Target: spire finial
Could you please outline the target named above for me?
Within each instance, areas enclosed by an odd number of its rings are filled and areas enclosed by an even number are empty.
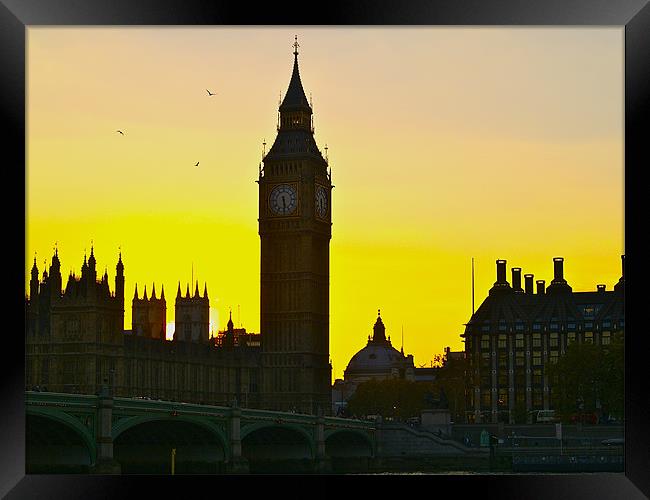
[[[298,53],[298,49],[299,45],[297,41],[297,35],[295,35],[295,41],[293,45],[294,49],[294,54],[297,58]]]
[[[55,256],[59,257],[58,256],[58,241],[55,241]]]
[[[327,163],[328,161],[328,147],[326,142],[324,149],[325,151],[325,159]]]
[[[264,158],[265,154],[265,150],[266,142],[264,138],[263,140],[263,144],[262,142],[263,148],[262,158]]]
[[[378,317],[380,317],[380,309],[378,309]]]

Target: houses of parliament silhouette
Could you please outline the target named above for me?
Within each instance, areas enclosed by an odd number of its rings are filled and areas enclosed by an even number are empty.
[[[40,280],[35,258],[26,303],[26,384],[57,392],[96,393],[107,380],[115,395],[220,405],[239,404],[247,407],[307,413],[331,412],[331,365],[329,361],[329,244],[331,237],[331,172],[315,141],[312,110],[301,83],[296,40],[292,75],[286,95],[279,107],[278,135],[259,169],[259,232],[261,243],[260,334],[253,334],[234,327],[231,317],[226,330],[211,338],[209,334],[209,299],[206,284],[201,295],[197,281],[191,296],[189,283],[182,295],[180,281],[175,300],[175,329],[173,341],[166,341],[166,301],[163,287],[158,298],[154,287],[140,297],[136,286],[132,304],[132,330],[124,330],[125,276],[121,253],[118,258],[113,293],[106,273],[98,280],[94,247],[83,263],[80,276],[70,273],[64,290],[58,248],[53,254],[49,271],[44,269]]]

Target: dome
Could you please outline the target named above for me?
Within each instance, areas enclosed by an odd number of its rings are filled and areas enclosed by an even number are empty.
[[[406,358],[397,350],[390,345],[388,341],[379,343],[369,341],[368,345],[356,353],[351,359],[346,369],[346,374],[352,374],[362,372],[390,372],[392,368],[398,368],[403,367]]]
[[[385,328],[380,315],[380,311],[378,311],[378,316],[375,324],[373,328],[373,334],[372,338],[369,337],[367,345],[352,357],[345,371],[345,375],[366,374],[390,374],[394,368],[398,369],[405,368],[409,365],[409,358],[405,357],[402,353],[393,347],[389,338],[387,339],[385,333]]]

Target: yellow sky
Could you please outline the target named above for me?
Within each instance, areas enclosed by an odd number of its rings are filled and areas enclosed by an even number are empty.
[[[611,287],[620,277],[620,255],[624,253],[623,172],[623,28],[221,28],[98,28],[28,27],[27,36],[26,286],[35,251],[40,272],[57,242],[65,283],[70,270],[78,272],[93,239],[100,274],[107,265],[112,289],[119,246],[122,250],[126,279],[125,329],[131,327],[130,301],[137,281],[139,290],[165,287],[168,321],[173,323],[173,303],[179,279],[184,290],[192,275],[208,286],[213,324],[222,330],[232,306],[234,319],[250,331],[259,331],[259,237],[257,233],[257,176],[263,141],[274,142],[279,94],[286,91],[291,73],[294,34],[298,34],[300,70],[305,91],[313,96],[317,144],[327,146],[335,186],[332,202],[330,349],[335,377],[340,378],[351,356],[364,346],[380,307],[388,335],[399,350],[403,327],[405,352],[413,354],[416,366],[425,365],[446,346],[462,350],[460,334],[471,313],[471,257],[475,259],[477,308],[495,279],[495,259],[502,258],[512,265],[549,282],[553,275],[552,257],[565,257],[565,276],[576,291],[593,290],[599,282]]]

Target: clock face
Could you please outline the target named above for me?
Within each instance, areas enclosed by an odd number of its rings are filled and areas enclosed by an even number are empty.
[[[321,186],[318,186],[315,193],[315,207],[317,215],[322,218],[326,218],[328,213],[328,198],[327,193],[325,188]]]
[[[269,203],[272,213],[279,215],[289,215],[293,213],[297,206],[297,194],[295,188],[287,184],[283,184],[275,187],[271,192],[269,199]]]

